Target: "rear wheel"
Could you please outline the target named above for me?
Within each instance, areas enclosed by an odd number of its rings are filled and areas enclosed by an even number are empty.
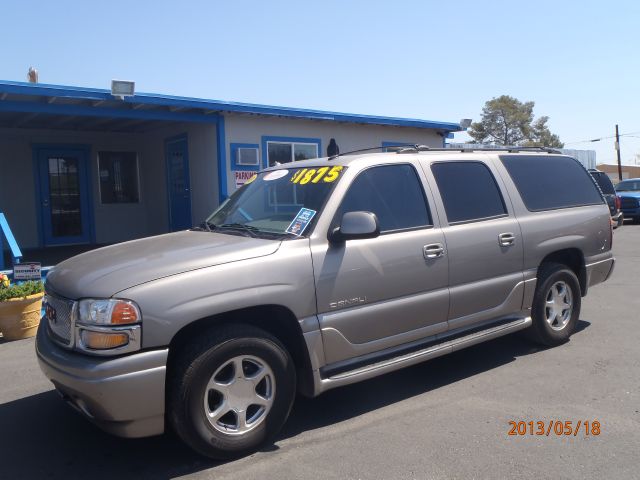
[[[198,452],[211,458],[224,459],[248,454],[273,437],[281,428],[289,414],[295,394],[296,379],[295,372],[290,355],[278,340],[262,330],[245,325],[232,325],[210,330],[193,343],[183,347],[169,375],[168,384],[167,408],[171,425],[181,439]]]
[[[579,283],[575,273],[563,264],[550,263],[541,266],[539,276],[532,307],[532,326],[529,330],[531,337],[537,342],[549,346],[559,345],[567,341],[574,330],[579,317],[581,304],[581,293]]]

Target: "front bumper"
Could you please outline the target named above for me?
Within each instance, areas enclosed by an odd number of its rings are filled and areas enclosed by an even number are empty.
[[[48,336],[46,321],[41,321],[36,340],[36,352],[41,370],[52,382],[56,389],[69,404],[104,430],[115,435],[132,438],[156,435],[164,433],[165,389],[166,366],[168,349],[148,351],[114,358],[93,357],[66,350],[53,343]]]
[[[625,219],[635,219],[640,218],[640,207],[638,208],[624,208],[624,206],[621,210],[623,214]]]

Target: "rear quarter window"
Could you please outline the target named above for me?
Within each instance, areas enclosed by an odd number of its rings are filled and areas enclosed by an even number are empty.
[[[604,203],[604,201],[592,177],[578,161],[570,157],[556,156],[534,156],[505,155],[500,158],[516,186],[527,209],[531,211],[538,211],[598,204]]]

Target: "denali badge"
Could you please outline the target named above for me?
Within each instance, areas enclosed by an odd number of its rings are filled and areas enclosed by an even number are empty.
[[[355,305],[367,302],[366,301],[366,296],[359,297],[355,297],[348,299],[341,300],[329,303],[329,308],[341,308]]]

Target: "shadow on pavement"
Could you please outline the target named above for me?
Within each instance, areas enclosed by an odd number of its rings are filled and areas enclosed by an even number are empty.
[[[219,464],[195,454],[172,434],[144,439],[121,439],[102,432],[66,405],[53,390],[0,405],[0,477],[13,479],[56,478],[72,479],[77,478],[137,478],[173,478],[214,467]],[[330,391],[315,399],[298,398],[288,421],[274,445],[266,447],[265,451],[277,450],[277,442],[304,432],[340,422],[510,363],[518,357],[541,351],[516,335],[510,335],[408,368],[357,384]],[[579,321],[576,332],[580,332],[589,326],[589,322]]]

